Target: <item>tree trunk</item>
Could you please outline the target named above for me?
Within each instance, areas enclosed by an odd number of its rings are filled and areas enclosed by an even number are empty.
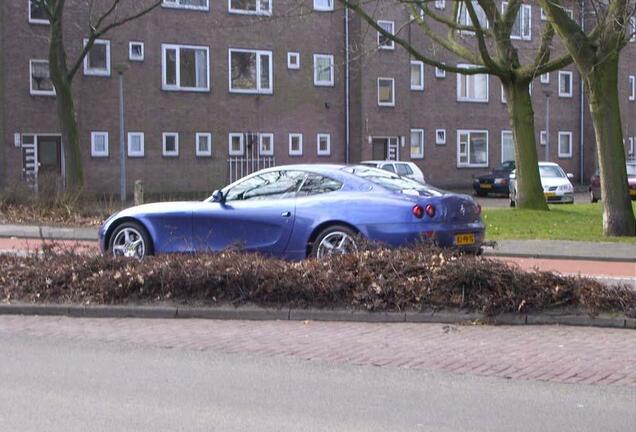
[[[70,192],[77,192],[81,190],[84,182],[80,147],[79,131],[72,92],[71,81],[66,62],[66,54],[64,49],[62,21],[60,17],[51,23],[51,36],[49,55],[49,67],[51,79],[56,91],[56,98],[58,117],[62,134],[62,143],[64,155],[65,178],[66,190]]]
[[[534,115],[528,82],[514,82],[504,84],[506,92],[509,120],[513,133],[515,145],[516,165],[516,188],[517,194],[515,198],[517,207],[521,208],[547,211],[548,209],[542,186],[539,172],[534,123]]]
[[[618,87],[618,70],[619,58],[618,53],[613,53],[602,58],[585,77],[591,115],[595,131],[597,154],[600,172],[602,201],[604,210],[603,217],[603,231],[605,236],[636,236],[636,224],[629,194],[621,120]]]

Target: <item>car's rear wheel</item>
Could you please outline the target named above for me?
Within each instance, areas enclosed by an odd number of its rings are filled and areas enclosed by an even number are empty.
[[[108,251],[114,256],[121,256],[129,258],[136,258],[140,259],[146,256],[153,254],[153,248],[151,240],[145,228],[138,223],[130,221],[123,223],[116,227],[110,238]]]
[[[335,225],[322,230],[313,243],[311,251],[311,257],[321,259],[333,255],[342,255],[350,253],[354,253],[358,251],[358,235],[355,231],[348,227],[340,225]]]
[[[510,201],[509,202],[509,206],[512,207],[516,207],[516,191],[514,190],[510,192],[509,197]]]

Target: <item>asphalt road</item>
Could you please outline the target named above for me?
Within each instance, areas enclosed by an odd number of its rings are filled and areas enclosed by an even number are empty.
[[[180,347],[166,349],[140,344],[59,338],[41,338],[20,334],[1,333],[0,341],[0,430],[28,432],[117,431],[349,431],[488,431],[632,431],[636,422],[636,390],[632,387],[548,383],[455,375],[391,367],[359,366],[318,361],[205,351]]]

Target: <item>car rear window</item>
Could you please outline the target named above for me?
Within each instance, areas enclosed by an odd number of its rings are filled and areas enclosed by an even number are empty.
[[[406,164],[396,164],[396,168],[397,174],[404,176],[413,174],[413,172],[411,168]]]
[[[400,176],[384,170],[359,165],[357,166],[350,166],[342,168],[344,171],[387,189],[394,191],[417,191],[419,195],[428,196],[440,196],[444,194],[441,190],[425,185],[405,177]]]
[[[627,175],[630,176],[636,176],[636,164],[628,164],[626,165],[627,171]]]

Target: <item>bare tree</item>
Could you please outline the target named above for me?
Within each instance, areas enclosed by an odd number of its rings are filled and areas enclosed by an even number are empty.
[[[135,1],[136,5],[132,6],[132,0],[126,6],[128,13],[122,14],[122,3],[127,3],[121,0],[98,1],[92,0],[31,0],[33,4],[42,9],[50,21],[49,60],[50,76],[56,92],[57,111],[63,138],[66,173],[66,184],[67,190],[76,191],[83,187],[84,180],[80,149],[79,132],[72,90],[72,81],[82,66],[84,60],[94,46],[96,40],[113,30],[145,15],[161,4],[161,0]],[[76,57],[69,60],[64,39],[64,23],[65,13],[69,10],[75,10],[80,7],[88,9],[88,19],[85,24],[86,42],[82,50]]]
[[[517,205],[522,208],[548,210],[539,175],[533,110],[531,101],[530,84],[536,76],[562,68],[572,62],[570,55],[564,54],[552,60],[554,29],[549,25],[543,26],[540,46],[527,64],[522,64],[522,57],[511,36],[522,4],[522,0],[510,0],[504,12],[499,12],[499,1],[491,0],[453,1],[450,14],[433,11],[428,5],[434,0],[392,0],[391,4],[406,6],[411,12],[412,20],[434,44],[451,54],[476,66],[468,68],[462,68],[446,64],[433,55],[428,54],[401,37],[398,32],[392,34],[381,27],[365,5],[358,0],[340,0],[376,30],[408,51],[413,58],[446,71],[468,75],[479,74],[488,74],[496,76],[500,79],[506,95],[509,119],[514,138],[517,167]],[[370,4],[376,4],[379,0],[369,0]],[[440,28],[448,31],[444,35]]]
[[[605,235],[622,236],[636,236],[636,225],[629,195],[622,130],[618,86],[618,73],[620,53],[628,41],[636,36],[632,18],[634,14],[634,1],[622,0],[613,0],[605,1],[591,0],[587,4],[591,9],[589,14],[585,14],[581,25],[572,19],[564,9],[560,0],[540,0],[541,5],[573,58],[585,84],[589,106],[595,131],[597,155],[601,180],[602,200],[604,209],[603,220],[603,231]],[[587,21],[594,25],[587,31],[583,27]]]

